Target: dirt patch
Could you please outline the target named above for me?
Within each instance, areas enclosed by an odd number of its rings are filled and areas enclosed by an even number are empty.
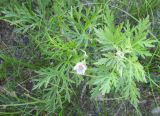
[[[1,50],[5,45],[5,47],[9,45],[15,45],[16,39],[16,35],[13,31],[13,27],[8,24],[7,22],[1,21],[0,22],[0,40],[1,48],[0,46]]]

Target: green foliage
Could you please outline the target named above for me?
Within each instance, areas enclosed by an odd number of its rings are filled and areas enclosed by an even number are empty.
[[[51,2],[51,0],[38,0],[35,2],[31,0],[28,0],[28,2],[14,2],[14,4],[9,4],[11,5],[3,9],[2,13],[5,14],[5,17],[2,16],[1,19],[2,19],[17,27],[15,30],[16,32],[23,33],[33,33],[35,29],[36,30],[43,30],[44,32],[44,29],[48,28],[48,18],[52,16],[53,12],[47,12],[48,9],[47,8]]]
[[[131,103],[137,110],[140,96],[140,90],[138,84],[148,82],[146,71],[142,61],[151,56],[150,49],[155,47],[156,40],[150,37],[149,31],[151,25],[148,17],[139,20],[138,24],[132,24],[129,20],[125,20],[116,26],[115,24],[120,17],[116,17],[114,14],[106,4],[95,4],[88,1],[83,3],[76,0],[66,0],[68,1],[60,0],[55,1],[49,0],[38,0],[34,1],[30,0],[24,2],[18,1],[14,1],[14,3],[4,7],[2,11],[3,15],[0,19],[6,21],[15,26],[15,31],[19,34],[26,34],[35,45],[38,53],[37,57],[33,59],[33,65],[30,65],[25,62],[20,61],[9,58],[8,61],[10,62],[13,60],[18,64],[22,65],[35,72],[32,76],[30,80],[33,84],[33,88],[27,95],[23,93],[20,97],[28,100],[20,100],[17,102],[13,100],[16,105],[15,110],[21,111],[26,106],[26,115],[43,115],[43,113],[47,115],[53,115],[54,113],[62,115],[65,108],[70,110],[67,105],[70,104],[74,104],[72,107],[76,104],[74,100],[81,99],[79,95],[81,91],[79,91],[80,86],[84,80],[89,84],[92,98],[102,95],[105,96],[110,93],[115,93],[121,96]],[[85,75],[79,75],[72,71],[76,63],[85,61],[88,69]],[[0,69],[6,70],[3,65]],[[30,112],[33,107],[34,112]],[[102,3],[105,3],[105,0],[102,0]],[[0,101],[7,105],[8,103]],[[8,57],[3,59],[7,59]],[[34,63],[39,62],[41,63]]]
[[[71,79],[66,76],[68,74],[64,73],[64,69],[63,67],[59,70],[58,71],[58,66],[56,70],[56,68],[48,68],[42,69],[36,72],[39,74],[37,79],[34,79],[35,83],[36,83],[33,89],[39,89],[44,88],[43,91],[43,97],[46,101],[46,109],[50,109],[48,110],[53,112],[52,113],[57,109],[62,107],[63,102],[67,101],[70,102],[70,98],[72,91],[70,87],[72,83],[74,83]]]
[[[86,7],[83,5],[81,5],[77,8],[72,8],[72,6],[70,11],[69,11],[64,25],[62,25],[63,32],[66,37],[70,39],[74,39],[76,42],[78,47],[82,47],[86,48],[88,45],[89,44],[93,42],[92,38],[93,28],[97,25],[99,25],[98,21],[101,17],[102,15],[100,14],[102,10],[99,7],[99,9],[93,6],[94,7]]]
[[[93,95],[102,93],[103,96],[106,93],[108,93],[115,88],[115,90],[121,94],[121,95],[126,97],[126,99],[130,99],[131,103],[133,104],[136,109],[140,95],[139,91],[136,85],[137,82],[146,82],[146,77],[145,79],[146,74],[144,69],[142,65],[140,63],[138,59],[139,57],[143,57],[144,58],[147,56],[151,56],[151,54],[148,49],[149,48],[154,47],[154,43],[157,41],[147,38],[149,25],[150,25],[148,17],[140,21],[137,25],[137,26],[131,28],[131,27],[128,21],[125,26],[123,22],[116,28],[113,23],[114,21],[113,14],[108,10],[106,10],[106,12],[104,16],[106,25],[103,26],[98,28],[95,28],[96,35],[96,39],[100,44],[100,49],[99,54],[100,52],[101,56],[95,64],[97,67],[95,72],[99,72],[96,78],[92,78],[91,80],[91,84],[95,86],[94,90],[93,91]]]

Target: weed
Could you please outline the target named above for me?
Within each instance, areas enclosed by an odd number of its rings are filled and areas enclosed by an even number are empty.
[[[150,16],[149,15],[153,16],[153,11],[152,9],[157,7],[158,2],[149,0],[150,1],[145,0],[145,4],[141,8],[137,9],[137,1],[130,2],[132,7],[128,7],[128,2],[125,0],[116,2],[110,1],[83,1],[83,2],[71,0],[66,1],[62,0],[53,1],[51,0],[40,0],[34,1],[30,0],[18,1],[14,0],[14,4],[3,5],[1,13],[3,14],[0,18],[14,26],[14,31],[20,36],[25,36],[21,39],[26,43],[17,46],[21,49],[32,51],[30,57],[23,60],[23,57],[18,58],[9,54],[9,55],[1,51],[0,58],[0,69],[3,71],[0,76],[5,80],[9,79],[7,69],[11,66],[13,72],[12,76],[16,78],[14,82],[8,81],[4,84],[12,87],[3,87],[3,92],[0,99],[2,110],[2,114],[11,114],[15,111],[17,111],[13,114],[35,115],[51,115],[56,114],[63,115],[67,112],[72,115],[76,112],[70,110],[67,105],[71,105],[71,107],[79,113],[76,114],[83,114],[83,109],[78,108],[80,104],[78,100],[81,99],[82,103],[82,95],[84,91],[89,91],[89,96],[91,95],[92,100],[102,97],[101,99],[105,99],[108,95],[116,96],[115,100],[122,100],[121,106],[123,106],[124,102],[129,101],[138,113],[140,108],[138,108],[141,92],[139,88],[139,84],[152,82],[157,85],[150,77],[149,66],[152,66],[153,58],[159,57],[158,52],[159,41],[151,32],[151,24],[149,20]],[[22,72],[29,69],[30,76],[27,80],[20,77],[26,76]],[[80,96],[80,90],[83,86],[82,81],[86,82],[86,84]],[[120,10],[124,12],[124,17],[119,15]],[[123,7],[127,7],[127,9],[123,11]],[[128,18],[130,15],[132,19]],[[73,102],[78,102],[78,106],[77,104]]]

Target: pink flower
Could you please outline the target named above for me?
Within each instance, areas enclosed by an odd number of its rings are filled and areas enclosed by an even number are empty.
[[[78,63],[74,66],[73,70],[75,70],[77,74],[82,75],[84,75],[86,70],[87,70],[87,67],[85,63],[84,62],[80,62]]]

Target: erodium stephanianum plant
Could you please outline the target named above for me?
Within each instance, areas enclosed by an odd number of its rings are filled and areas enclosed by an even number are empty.
[[[15,104],[9,102],[9,105],[14,106],[16,110],[12,110],[13,107],[7,105],[3,108],[5,112],[10,110],[17,113],[21,113],[28,112],[23,115],[54,115],[74,114],[82,108],[77,108],[80,90],[82,86],[79,86],[83,80],[88,81],[92,95],[94,98],[101,95],[105,97],[106,93],[115,93],[126,100],[129,100],[134,107],[137,108],[139,103],[140,93],[137,84],[147,82],[146,73],[144,68],[139,59],[144,59],[152,55],[149,51],[156,41],[149,37],[149,29],[150,25],[149,21],[149,17],[139,21],[138,24],[130,24],[128,20],[120,24],[115,26],[116,21],[119,17],[114,18],[114,17],[108,6],[98,4],[80,5],[81,0],[26,0],[21,5],[20,3],[25,0],[18,0],[20,2],[15,2],[16,0],[13,0],[14,3],[4,8],[1,19],[10,23],[16,28],[15,32],[20,33],[19,38],[23,35],[27,35],[36,48],[29,49],[33,45],[32,44],[28,46],[27,50],[34,50],[33,58],[25,58],[17,62],[17,66],[21,66],[22,61],[29,63],[29,65],[24,65],[23,70],[27,68],[27,72],[31,70],[36,72],[37,76],[33,73],[32,77],[26,80],[26,78],[19,78],[24,76],[20,75],[14,80],[23,79],[22,83],[28,87],[28,81],[32,81],[33,86],[32,91],[29,91],[25,88],[23,93],[28,93],[20,96],[20,99],[15,97]],[[4,100],[0,100],[0,103],[5,103],[6,101],[11,100],[10,97]],[[76,106],[74,112],[68,113],[73,109],[70,109],[73,105]],[[22,44],[18,45],[18,49],[23,50]],[[84,57],[79,51],[84,52]],[[86,76],[86,69],[89,74]],[[30,66],[31,62],[34,66]],[[19,83],[15,88],[19,87]],[[5,98],[2,94],[1,98]],[[108,4],[113,2],[107,2]],[[79,6],[77,8],[77,2]],[[85,60],[87,56],[87,62]],[[76,72],[73,74],[73,70]],[[5,79],[6,81],[11,79]],[[4,114],[10,114],[9,112]],[[73,103],[68,104],[69,102]],[[87,77],[91,76],[91,78]]]

